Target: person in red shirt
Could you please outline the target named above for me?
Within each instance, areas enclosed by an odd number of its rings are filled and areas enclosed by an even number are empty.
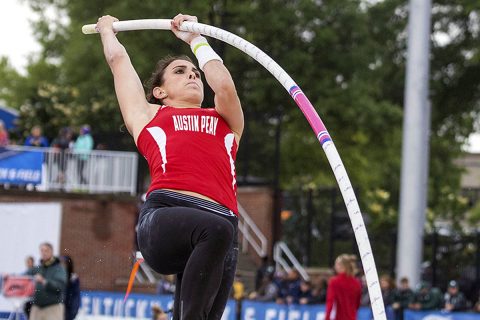
[[[361,293],[361,285],[359,280],[354,275],[354,268],[350,255],[342,254],[336,258],[334,268],[337,275],[330,279],[327,290],[326,307],[325,320],[331,320],[334,313],[333,319],[338,320],[353,320],[357,319],[357,311],[360,305]]]
[[[146,96],[141,82],[123,45],[119,42],[113,29],[113,22],[119,20],[110,16],[101,17],[96,26],[101,38],[105,57],[113,75],[116,93],[123,119],[139,150],[148,162],[151,176],[151,182],[146,201],[141,209],[137,230],[138,246],[145,260],[158,274],[176,274],[176,285],[173,315],[173,320],[221,319],[234,279],[238,252],[236,182],[234,161],[244,126],[244,117],[232,77],[220,58],[209,45],[206,39],[198,34],[178,30],[183,21],[197,22],[197,17],[180,14],[172,20],[172,31],[180,39],[189,44],[198,61],[200,71],[187,56],[167,57],[159,61],[151,77],[146,84]],[[200,70],[204,71],[206,81],[215,94],[215,108],[202,108],[204,88]]]

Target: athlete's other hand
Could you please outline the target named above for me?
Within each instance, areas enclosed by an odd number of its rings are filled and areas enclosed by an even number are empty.
[[[119,21],[117,18],[109,15],[107,15],[99,18],[97,23],[96,26],[96,30],[101,34],[103,34],[111,32],[116,34],[113,29],[113,22]]]
[[[184,31],[180,31],[179,28],[181,24],[185,21],[199,22],[196,16],[186,15],[181,14],[176,15],[173,19],[171,23],[172,28],[172,32],[180,39],[187,43],[188,44],[196,37],[200,35],[199,33],[196,33]]]

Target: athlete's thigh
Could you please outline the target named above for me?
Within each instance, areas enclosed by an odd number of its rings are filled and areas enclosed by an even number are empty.
[[[195,244],[193,240],[194,236],[201,230],[215,224],[216,220],[221,218],[209,212],[189,207],[163,207],[151,211],[143,216],[139,223],[137,234],[139,247],[142,254],[146,261],[155,271],[165,274],[174,274],[182,272],[194,248]]]

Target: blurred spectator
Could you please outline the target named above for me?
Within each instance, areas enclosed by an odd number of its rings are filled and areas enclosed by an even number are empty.
[[[350,262],[352,266],[352,270],[354,277],[355,277],[360,280],[360,279],[363,275],[363,271],[361,267],[360,268],[360,263],[356,254],[351,254],[346,258],[350,259]]]
[[[249,299],[266,302],[272,302],[276,300],[278,295],[279,289],[276,283],[273,281],[274,277],[274,273],[266,273],[263,278],[260,286],[258,290],[253,292],[249,295]]]
[[[153,307],[152,305],[152,320],[168,320],[168,316],[158,305],[154,305]]]
[[[26,270],[24,274],[28,274],[29,271],[33,268],[34,268],[34,260],[33,256],[27,256],[25,259],[25,264]]]
[[[288,287],[287,274],[283,271],[277,271],[276,273],[275,271],[272,281],[276,286],[278,290],[276,297],[275,302],[279,304],[284,304],[286,303],[285,299],[288,294]]]
[[[42,129],[40,126],[36,125],[31,130],[31,135],[29,135],[26,139],[24,144],[25,146],[44,147],[48,147],[49,145],[47,138],[42,135]]]
[[[392,307],[394,311],[395,317],[396,320],[403,320],[404,316],[404,310],[408,308],[409,305],[413,299],[414,293],[410,287],[408,278],[400,278],[399,287],[395,290]]]
[[[80,134],[77,138],[74,144],[73,148],[78,157],[78,172],[81,185],[88,183],[88,182],[84,175],[84,169],[88,160],[89,153],[90,153],[94,146],[94,142],[92,137],[90,134],[91,129],[89,125],[83,125],[80,130]]]
[[[262,284],[264,276],[268,273],[273,273],[275,268],[271,265],[269,257],[266,255],[261,258],[262,259],[261,266],[257,269],[255,279],[255,291],[258,291],[260,287]]]
[[[0,122],[0,147],[4,147],[8,145],[9,143],[9,134],[7,130],[3,121],[1,119]]]
[[[459,290],[459,286],[456,280],[451,280],[448,285],[447,291],[444,296],[444,310],[449,311],[465,311],[467,308],[467,302],[465,297],[463,293]]]
[[[66,255],[61,258],[61,261],[67,273],[67,282],[65,298],[64,302],[65,306],[65,320],[73,320],[76,316],[80,307],[81,300],[80,297],[80,281],[78,275],[74,273],[74,267],[73,262],[70,256]]]
[[[409,308],[413,310],[419,310],[423,311],[428,310],[439,310],[443,308],[443,298],[440,290],[436,288],[432,288],[428,282],[422,281],[418,286],[415,292],[412,300],[410,304],[409,303]]]
[[[26,270],[23,274],[26,275],[30,274],[34,267],[34,259],[32,256],[28,256],[25,258],[25,262]],[[33,304],[33,300],[31,298],[24,303],[23,308],[24,313],[28,320],[31,310],[31,308]],[[1,285],[0,287],[1,289]]]
[[[42,243],[40,247],[41,263],[29,271],[28,274],[33,276],[36,283],[36,287],[33,300],[33,304],[30,315],[30,320],[64,320],[64,303],[63,305],[67,282],[67,275],[65,270],[61,264],[59,259],[53,255],[53,246],[49,243]]]
[[[52,141],[51,146],[52,147],[57,148],[62,150],[71,149],[73,146],[73,132],[71,128],[67,127],[64,127],[60,129],[58,134],[56,138]]]
[[[344,254],[336,258],[334,268],[337,275],[331,278],[328,284],[326,306],[325,319],[330,320],[334,305],[336,306],[335,319],[338,320],[355,320],[357,317],[357,311],[360,305],[361,293],[361,285],[359,281],[355,276],[354,264],[351,257],[348,255]]]
[[[300,274],[297,269],[293,269],[287,274],[286,281],[286,296],[282,296],[286,299],[283,301],[289,304],[296,303],[298,302],[298,298],[300,295],[300,289],[301,279]]]
[[[240,275],[235,275],[235,276],[232,288],[232,296],[236,301],[243,299],[245,296],[245,287]]]
[[[51,146],[57,154],[54,157],[53,161],[57,167],[58,171],[57,178],[52,180],[62,184],[65,183],[66,160],[65,151],[73,147],[73,132],[70,127],[65,127],[60,129],[58,136],[52,141]]]
[[[157,284],[157,294],[163,295],[166,294],[172,294],[175,292],[174,275],[162,275]]]
[[[309,304],[312,298],[311,282],[310,281],[302,280],[300,283],[300,288],[298,297],[295,297],[294,303],[303,304]]]
[[[473,308],[473,312],[480,313],[480,292],[479,295],[477,296],[479,296],[474,304]]]
[[[328,282],[325,278],[321,278],[314,282],[312,290],[311,298],[309,302],[309,304],[322,304],[326,302],[326,298],[327,286]]]
[[[360,305],[362,306],[369,307],[370,305],[370,298],[368,290],[368,288],[365,275],[361,275],[359,279],[361,286],[361,298]]]
[[[388,275],[382,275],[379,280],[380,280],[380,284],[384,305],[386,308],[392,306],[393,302],[394,302],[395,286],[393,279]]]

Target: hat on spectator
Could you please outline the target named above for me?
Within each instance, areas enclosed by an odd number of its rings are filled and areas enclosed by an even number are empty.
[[[90,129],[91,130],[89,125],[83,125],[80,130],[80,131],[82,134],[86,134],[90,133]]]
[[[458,288],[458,284],[457,281],[453,280],[451,280],[448,285],[449,288]]]
[[[426,281],[421,281],[418,285],[418,287],[417,285],[418,290],[428,289],[430,288],[430,284]]]

